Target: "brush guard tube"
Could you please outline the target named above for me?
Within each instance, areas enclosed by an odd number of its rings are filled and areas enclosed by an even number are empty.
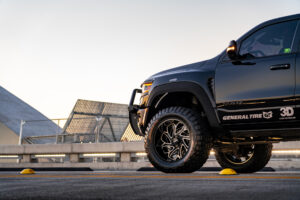
[[[142,90],[140,89],[134,89],[132,93],[128,109],[129,111],[129,121],[132,128],[135,134],[141,136],[145,136],[138,125],[138,120],[139,116],[138,115],[138,111],[140,108],[140,106],[136,105],[134,105],[134,101],[137,93],[142,93]]]

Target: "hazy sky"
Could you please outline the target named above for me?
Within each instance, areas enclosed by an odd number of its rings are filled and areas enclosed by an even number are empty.
[[[236,39],[256,25],[270,19],[300,12],[300,0],[275,0],[265,1],[261,0],[241,1],[161,0],[113,0],[83,1],[42,0],[30,1],[0,0],[0,85],[8,90],[50,118],[56,118],[67,117],[78,98],[82,99],[121,103],[128,103],[132,89],[139,87],[142,81],[154,73],[170,68],[211,58],[218,54],[225,49],[231,39]]]

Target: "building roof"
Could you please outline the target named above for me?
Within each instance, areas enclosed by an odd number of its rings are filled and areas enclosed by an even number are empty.
[[[54,135],[62,131],[57,125],[41,113],[28,104],[23,101],[2,87],[0,85],[0,122],[4,124],[16,134],[19,135],[20,128],[20,124],[21,120],[25,120],[27,122],[23,126],[23,137],[36,136]]]

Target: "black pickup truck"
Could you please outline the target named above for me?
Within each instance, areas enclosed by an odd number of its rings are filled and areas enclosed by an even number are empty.
[[[284,141],[300,140],[300,14],[297,14],[267,21],[257,26],[235,41],[231,41],[229,47],[219,55],[209,60],[195,63],[163,71],[152,76],[142,83],[141,89],[134,89],[129,106],[129,116],[131,125],[135,133],[145,137],[145,149],[151,163],[159,170],[170,173],[183,172],[192,172],[199,169],[206,161],[211,150],[214,149],[216,159],[223,168],[231,168],[241,173],[255,172],[263,168],[268,162],[271,156],[273,143]],[[135,93],[141,93],[140,105],[134,105]]]

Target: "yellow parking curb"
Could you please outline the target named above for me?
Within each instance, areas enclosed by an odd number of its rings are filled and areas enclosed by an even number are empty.
[[[35,174],[35,171],[32,169],[27,168],[27,169],[22,170],[20,173],[21,174]]]
[[[237,172],[234,170],[230,168],[226,168],[222,170],[218,173],[221,175],[237,175]]]

